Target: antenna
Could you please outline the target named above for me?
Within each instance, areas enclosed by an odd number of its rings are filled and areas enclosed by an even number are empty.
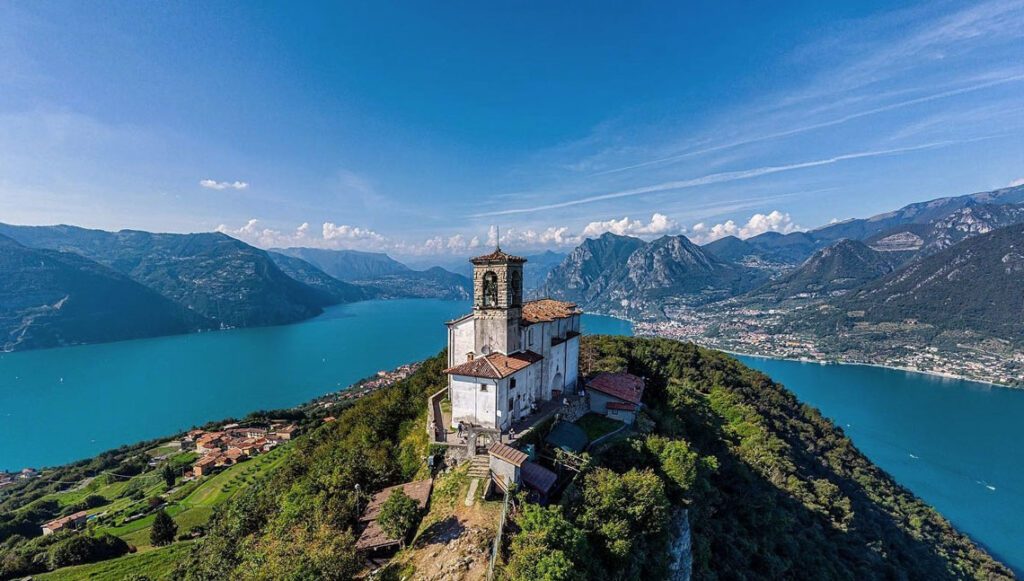
[[[496,250],[500,250],[500,226],[496,224]]]

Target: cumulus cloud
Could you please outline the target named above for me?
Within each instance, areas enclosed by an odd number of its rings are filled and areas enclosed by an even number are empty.
[[[236,190],[243,190],[248,188],[249,184],[243,181],[218,181],[210,179],[204,179],[199,182],[200,186],[208,189],[219,190],[233,189]]]
[[[1011,181],[1008,186],[1009,187],[1015,187],[1019,186],[1024,185],[1024,177]]]
[[[310,247],[334,249],[355,248],[377,250],[386,250],[390,244],[387,238],[370,229],[346,225],[338,225],[328,222],[323,224],[318,234],[308,222],[303,223],[291,231],[285,231],[263,227],[258,219],[251,219],[244,225],[235,229],[223,223],[215,230],[262,248],[306,246]]]
[[[322,227],[322,236],[325,241],[339,240],[342,241],[366,241],[383,242],[385,238],[373,230],[347,225],[337,225],[330,222],[325,222]]]
[[[654,236],[674,233],[680,230],[679,224],[664,214],[654,213],[647,224],[640,220],[630,220],[627,216],[619,220],[613,220],[591,222],[583,229],[582,237],[596,237],[608,232],[620,235],[639,236]]]
[[[702,244],[728,236],[734,236],[744,239],[768,232],[777,232],[786,234],[802,230],[800,226],[794,223],[789,214],[775,210],[767,214],[758,213],[753,215],[746,223],[741,225],[732,220],[716,224],[697,223],[686,233],[695,243]]]

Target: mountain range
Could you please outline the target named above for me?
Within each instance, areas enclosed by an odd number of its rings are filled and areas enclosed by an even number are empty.
[[[781,233],[771,232],[743,240],[730,236],[698,247],[683,236],[666,236],[650,242],[612,234],[584,241],[550,272],[543,287],[549,295],[580,303],[586,309],[638,318],[660,319],[679,307],[692,308],[729,298],[770,307],[790,302],[840,302],[852,310],[867,312],[867,316],[896,317],[905,309],[907,318],[933,308],[931,319],[939,326],[943,320],[1004,337],[1021,321],[1021,310],[993,308],[999,304],[1015,305],[1017,300],[1006,295],[1014,282],[991,276],[985,282],[959,278],[938,268],[943,260],[963,265],[955,273],[975,272],[989,276],[996,257],[1013,263],[1014,251],[1004,247],[1016,236],[1014,226],[1024,223],[1024,186],[912,204],[886,214],[829,225],[809,232]],[[947,317],[945,311],[954,305],[968,314]],[[911,283],[917,273],[928,273],[936,278]],[[987,318],[996,314],[1009,320],[995,325]],[[902,280],[912,291],[893,282]]]
[[[0,350],[29,349],[155,336],[209,329],[288,324],[320,315],[324,307],[366,299],[420,297],[467,298],[469,279],[438,268],[416,271],[384,255],[294,248],[284,252],[267,252],[220,233],[162,234],[128,230],[112,232],[68,226],[17,226],[0,224],[3,255],[0,265]],[[303,259],[302,255],[313,257],[332,272]]]

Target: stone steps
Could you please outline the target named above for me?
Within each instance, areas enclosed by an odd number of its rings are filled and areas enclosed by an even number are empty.
[[[468,475],[473,478],[486,478],[490,476],[489,461],[489,456],[485,455],[477,455],[471,459]]]

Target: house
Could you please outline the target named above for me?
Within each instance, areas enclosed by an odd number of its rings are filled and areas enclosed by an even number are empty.
[[[292,424],[277,429],[269,436],[279,440],[285,440],[283,441],[291,440],[295,436],[298,429],[296,425]]]
[[[217,469],[217,455],[212,454],[203,457],[193,464],[193,476],[197,478],[210,475]]]
[[[528,455],[521,451],[496,441],[490,445],[488,449],[490,474],[492,479],[503,491],[508,489],[510,485],[518,485],[521,481],[521,468],[528,459]]]
[[[560,399],[564,392],[575,392],[577,384],[581,312],[575,304],[548,299],[523,302],[523,266],[527,259],[506,254],[498,247],[492,253],[470,259],[473,266],[474,299],[472,312],[448,323],[448,396],[452,405],[451,426],[462,423],[506,433],[514,421],[524,418],[543,402]]]
[[[88,515],[86,511],[80,511],[70,515],[44,523],[41,528],[44,536],[65,530],[78,530],[86,523]]]
[[[645,387],[643,378],[624,372],[601,372],[586,382],[585,387],[589,402],[589,411],[622,421],[628,425],[634,422],[636,413],[642,404],[642,398]]]
[[[200,454],[205,454],[216,451],[223,450],[225,446],[225,436],[224,432],[210,432],[199,437],[196,441],[196,452]]]
[[[377,523],[381,508],[385,502],[395,490],[401,489],[408,496],[416,502],[421,512],[427,508],[432,488],[433,480],[427,479],[398,485],[386,488],[374,494],[360,518],[363,527],[356,545],[356,550],[368,552],[377,552],[390,550],[399,546],[401,540],[388,537]]]
[[[553,489],[557,481],[557,475],[546,468],[528,459],[528,455],[517,449],[501,443],[492,443],[488,449],[490,471],[492,480],[502,491],[506,491],[510,485],[523,486],[533,491],[540,501],[545,501]]]

